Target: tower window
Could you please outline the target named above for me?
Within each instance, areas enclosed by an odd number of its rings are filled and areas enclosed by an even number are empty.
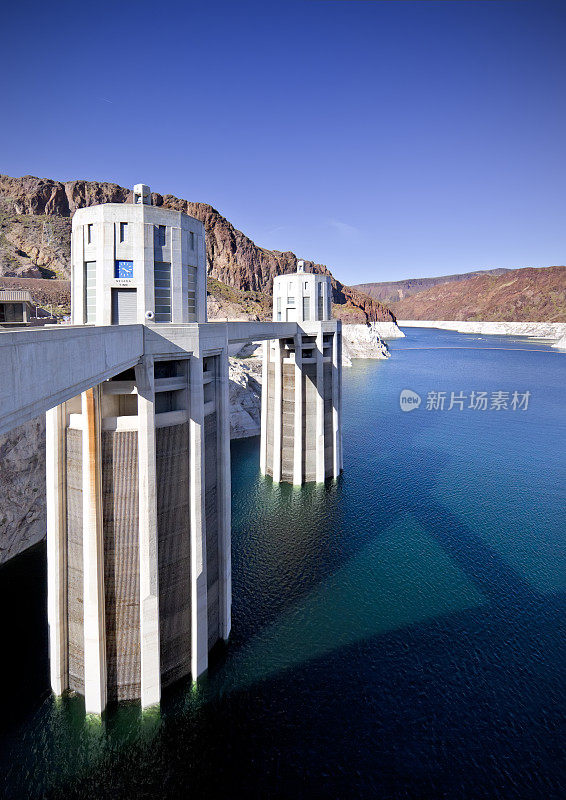
[[[87,244],[92,244],[93,242],[93,224],[88,224],[87,227]]]
[[[158,225],[156,229],[156,235],[155,233],[156,243],[159,246],[165,246],[166,242],[166,226],[162,225]]]
[[[191,250],[195,250],[195,236],[194,232],[191,231],[189,235],[189,245]]]
[[[119,222],[119,239],[120,243],[122,243],[126,242],[127,238],[127,223],[123,222]]]
[[[155,262],[154,267],[154,282],[155,304],[155,322],[171,322],[171,264],[167,262]]]

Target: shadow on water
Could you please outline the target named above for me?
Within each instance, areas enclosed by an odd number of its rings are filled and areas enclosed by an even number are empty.
[[[358,362],[345,377],[344,415],[347,470],[338,482],[296,490],[259,477],[257,439],[233,445],[233,635],[229,648],[218,653],[206,678],[194,686],[186,680],[165,693],[160,709],[142,714],[137,704],[110,709],[101,722],[85,717],[81,698],[45,699],[47,678],[43,551],[36,550],[19,570],[23,580],[0,581],[6,607],[15,607],[27,597],[30,625],[23,631],[14,622],[7,642],[18,664],[30,658],[24,669],[11,668],[11,685],[24,695],[26,674],[33,697],[27,706],[12,702],[14,716],[0,754],[6,797],[232,797],[238,794],[266,798],[346,797],[553,800],[563,797],[566,775],[562,742],[566,701],[564,646],[566,598],[552,554],[559,551],[537,547],[563,520],[563,500],[545,489],[540,464],[557,474],[557,421],[564,407],[557,380],[537,362],[536,381],[545,388],[544,415],[532,416],[528,429],[516,418],[471,418],[399,413],[399,389],[426,390],[429,381],[463,381],[491,389],[504,379],[512,384],[537,355],[488,354],[488,361],[456,351],[440,369],[435,355],[404,353],[381,364]],[[41,658],[33,660],[37,641],[43,642]],[[532,496],[541,508],[531,512]]]

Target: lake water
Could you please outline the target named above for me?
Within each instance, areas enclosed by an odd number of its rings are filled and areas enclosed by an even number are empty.
[[[338,482],[295,489],[260,477],[258,439],[233,443],[233,634],[227,651],[218,654],[206,680],[194,688],[187,681],[166,694],[160,709],[142,714],[134,703],[108,713],[103,722],[85,719],[81,698],[54,699],[49,695],[46,647],[45,548],[40,545],[0,570],[3,634],[4,706],[0,752],[0,787],[6,797],[125,798],[165,797],[358,798],[566,798],[566,593],[566,356],[543,344],[520,338],[469,335],[409,328],[406,339],[390,343],[393,358],[380,362],[359,360],[344,372],[344,472]],[[405,388],[422,397],[419,408],[403,413],[398,399]],[[487,407],[483,411],[480,392],[486,392]]]

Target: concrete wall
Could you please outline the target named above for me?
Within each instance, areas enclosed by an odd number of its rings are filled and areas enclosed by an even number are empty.
[[[191,628],[190,554],[189,441],[189,422],[179,425],[161,428],[156,431],[157,494],[158,551],[159,565],[159,613],[160,635],[161,680],[163,688],[190,672],[191,652],[190,642]]]

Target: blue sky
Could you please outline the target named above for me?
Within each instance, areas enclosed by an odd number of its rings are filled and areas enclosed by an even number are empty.
[[[128,186],[146,181],[154,190],[212,204],[258,244],[326,264],[345,283],[445,274],[479,268],[563,264],[566,260],[566,3],[537,0],[421,0],[270,2],[102,2],[90,3],[15,3],[2,14],[2,123],[0,127],[0,171],[6,174],[108,180]]]

